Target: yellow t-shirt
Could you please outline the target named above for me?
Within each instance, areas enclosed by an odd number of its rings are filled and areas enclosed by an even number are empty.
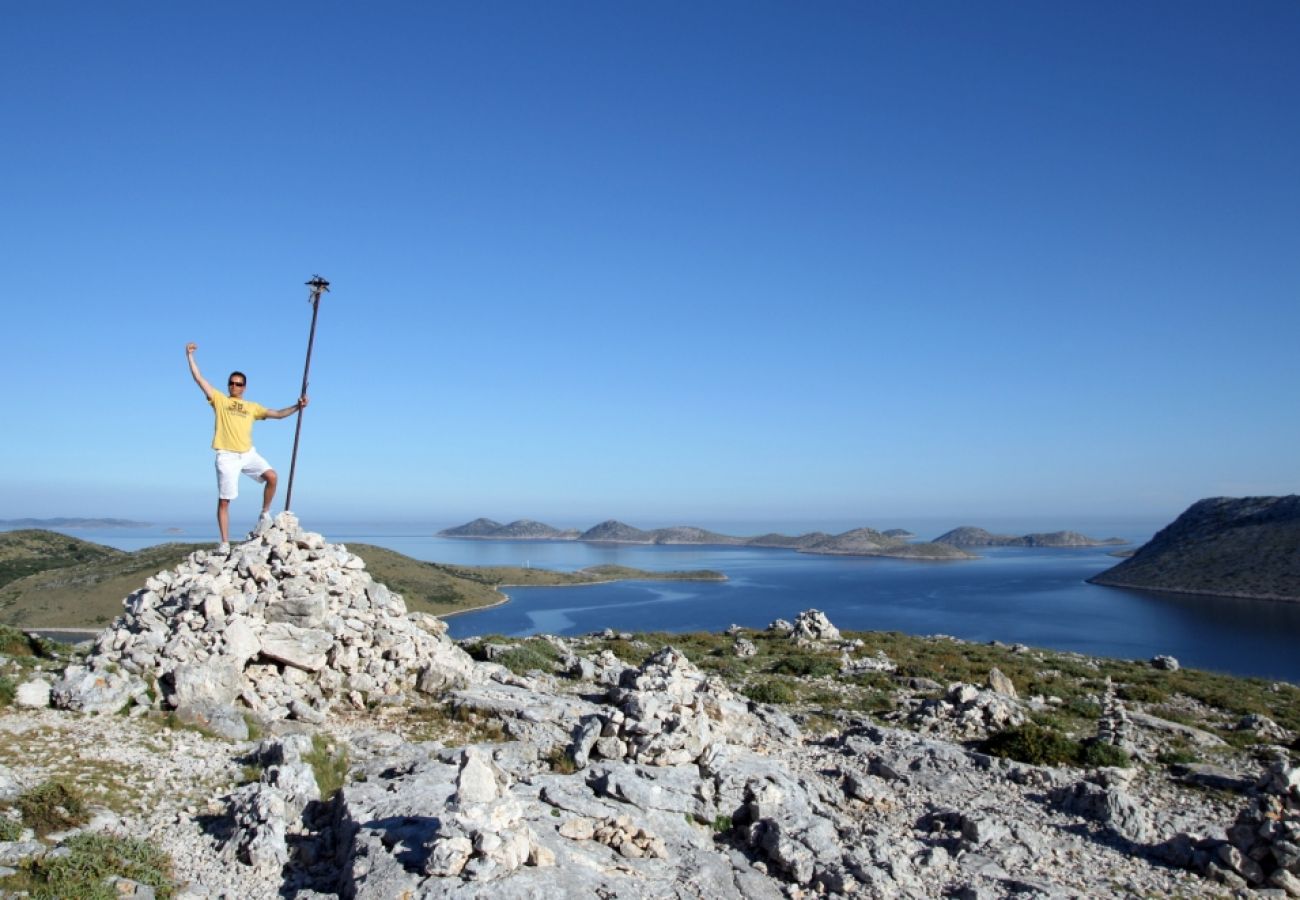
[[[214,390],[209,401],[215,412],[215,428],[212,446],[213,450],[222,450],[245,453],[252,448],[252,427],[254,421],[266,418],[266,408],[252,401],[235,399]]]

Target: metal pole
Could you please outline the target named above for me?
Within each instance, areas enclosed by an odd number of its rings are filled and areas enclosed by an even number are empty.
[[[329,291],[329,282],[315,274],[312,280],[306,283],[311,289],[312,317],[300,398],[307,394],[311,358],[320,300],[322,293]],[[288,485],[286,490],[285,511],[290,511],[297,456],[304,410],[300,408],[298,412]]]

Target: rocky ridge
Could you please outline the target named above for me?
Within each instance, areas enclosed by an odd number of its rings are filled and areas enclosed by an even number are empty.
[[[1217,794],[1181,787],[1157,768],[1089,770],[1027,765],[987,755],[968,742],[1012,727],[1052,698],[1021,698],[1009,678],[992,669],[985,684],[911,684],[920,693],[878,719],[848,712],[813,732],[781,711],[737,693],[674,647],[660,647],[635,665],[612,653],[633,635],[544,640],[558,660],[554,671],[513,672],[494,662],[475,662],[433,623],[407,617],[400,597],[380,589],[347,552],[283,517],[226,557],[200,553],[130,596],[123,616],[101,635],[85,664],[71,667],[47,695],[65,709],[102,714],[90,718],[41,708],[40,690],[23,692],[32,710],[0,716],[0,729],[38,741],[46,729],[80,735],[89,753],[144,762],[150,709],[198,709],[204,725],[246,715],[260,719],[273,735],[260,742],[193,737],[164,749],[156,769],[181,768],[208,797],[162,797],[136,814],[100,817],[95,827],[156,835],[172,853],[184,898],[699,896],[800,897],[815,894],[921,897],[1194,895],[1223,886],[1291,890],[1300,866],[1300,771],[1280,749],[1263,765],[1219,774]],[[808,609],[791,622],[774,622],[763,640],[839,659],[842,670],[884,677],[898,667],[842,635],[823,613]],[[1109,689],[1097,737],[1152,759],[1163,726],[1132,714]],[[494,723],[493,738],[417,740],[388,725],[421,705],[446,709],[452,721]],[[338,794],[325,798],[309,756],[313,733],[349,748],[349,774]],[[0,796],[37,781],[48,757],[5,755],[0,766]],[[253,782],[223,792],[215,785],[249,759],[259,770]],[[29,839],[0,852],[10,865],[51,850]],[[736,629],[735,653],[761,636]]]
[[[945,544],[958,547],[994,547],[999,546],[1016,547],[1050,548],[1091,547],[1127,544],[1126,540],[1116,537],[1101,539],[1093,538],[1074,531],[1062,531],[1042,533],[1032,533],[1019,536],[995,534],[981,528],[964,526],[951,530],[934,539],[934,543]]]
[[[1263,599],[1300,601],[1300,494],[1280,497],[1210,498],[1196,502],[1143,546],[1132,557],[1088,580],[1097,584],[1197,594]]]

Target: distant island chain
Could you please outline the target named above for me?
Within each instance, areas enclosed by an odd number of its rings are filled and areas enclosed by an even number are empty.
[[[693,526],[679,526],[649,530],[642,530],[615,520],[607,520],[585,531],[558,529],[544,523],[523,519],[505,524],[486,518],[478,518],[466,524],[437,532],[440,537],[486,540],[578,541],[600,543],[677,545],[715,545],[783,549],[813,554],[862,556],[935,561],[977,559],[976,555],[962,548],[983,547],[1090,547],[1128,544],[1123,538],[1094,539],[1071,530],[1015,536],[994,534],[980,528],[962,527],[949,531],[930,542],[913,542],[915,535],[903,529],[877,530],[865,527],[834,535],[823,532],[813,532],[797,536],[769,533],[752,537],[736,537]]]

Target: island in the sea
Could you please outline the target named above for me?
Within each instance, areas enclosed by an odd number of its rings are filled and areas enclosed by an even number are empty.
[[[1088,580],[1094,584],[1182,593],[1300,602],[1300,494],[1277,497],[1209,498],[1196,502],[1126,560]]]
[[[52,518],[34,518],[0,519],[0,528],[65,528],[88,529],[119,528],[142,528],[151,527],[149,523],[117,518],[97,518],[56,517]]]
[[[1116,537],[1101,539],[1093,538],[1074,531],[1061,531],[1042,533],[1032,533],[1019,536],[995,534],[979,527],[963,526],[951,530],[936,538],[934,542],[960,547],[1021,547],[1044,548],[1080,548],[1128,544],[1125,539]]]
[[[649,530],[643,530],[616,520],[608,520],[581,532],[576,529],[562,530],[536,521],[525,519],[503,524],[487,518],[478,518],[466,524],[438,532],[441,537],[487,540],[567,540],[600,543],[679,545],[719,545],[789,549],[812,554],[864,556],[936,561],[974,559],[974,555],[950,544],[928,542],[910,543],[911,533],[899,528],[883,532],[868,528],[859,528],[835,535],[819,532],[795,536],[772,533],[751,537],[739,537],[718,533],[694,526],[678,526]]]

